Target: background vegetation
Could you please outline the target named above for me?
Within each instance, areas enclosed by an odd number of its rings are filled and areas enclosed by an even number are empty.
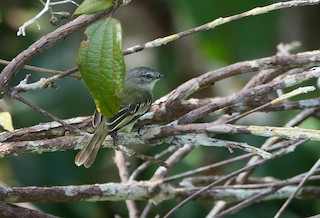
[[[161,47],[140,52],[125,56],[127,69],[139,66],[152,66],[167,75],[167,79],[158,83],[155,89],[155,96],[160,97],[166,94],[185,81],[214,69],[241,61],[271,56],[277,53],[277,44],[298,41],[302,44],[297,51],[302,51],[319,49],[320,29],[320,5],[280,10],[263,15],[245,18],[219,27],[213,30],[195,34]],[[143,43],[164,36],[206,23],[216,18],[230,16],[256,7],[278,2],[265,0],[257,1],[230,0],[220,1],[205,0],[201,1],[191,0],[134,0],[128,5],[115,11],[114,17],[122,21],[123,28],[124,48]],[[40,186],[114,182],[119,182],[117,170],[113,161],[114,151],[103,149],[96,162],[90,169],[78,168],[73,162],[76,151],[45,153],[38,155],[27,154],[0,159],[0,181],[9,186]],[[0,9],[2,16],[2,23],[0,27],[0,58],[10,60],[38,39],[56,28],[49,23],[50,15],[43,16],[39,20],[41,31],[34,24],[27,28],[27,37],[17,37],[16,32],[21,25],[41,10],[42,6],[39,1],[28,1],[15,0],[0,2]],[[58,89],[48,89],[22,94],[25,98],[58,117],[63,119],[72,117],[92,115],[94,104],[83,82],[68,77],[57,81]],[[299,148],[298,152],[292,153],[278,160],[273,160],[255,172],[255,176],[271,176],[282,179],[307,171],[319,157],[320,151],[318,147],[319,143],[311,142]],[[34,203],[35,206],[48,213],[65,217],[112,217],[116,214],[127,217],[125,202],[73,202],[71,203]],[[76,57],[79,44],[84,37],[81,30],[77,34],[73,34],[35,58],[28,64],[40,67],[59,70],[67,70],[76,66]],[[190,154],[170,173],[173,174],[239,155],[240,151],[231,154],[225,149],[199,147]],[[27,127],[51,120],[13,99],[5,98],[1,105],[2,110],[11,112],[15,128]],[[241,89],[254,74],[246,74],[224,80],[198,93],[195,97],[227,96]],[[239,124],[247,124],[281,126],[294,116],[294,110],[275,113],[258,113],[240,121]],[[255,217],[258,213],[261,218],[273,216],[282,204],[283,200],[255,204],[231,217]],[[303,201],[295,200],[282,217],[303,217],[320,212],[319,201]],[[198,201],[190,203],[178,211],[175,217],[204,217],[212,206],[212,202]],[[261,145],[264,138],[238,135],[227,140],[244,141],[253,145]],[[208,173],[218,175],[234,171],[238,166],[231,165]],[[152,216],[161,211],[167,211],[178,202],[173,201],[161,204]],[[319,121],[314,118],[302,124],[304,128],[319,129]],[[55,7],[55,11],[75,11],[75,6],[70,4]],[[30,71],[22,70],[12,82],[12,86],[21,81]],[[158,152],[162,149],[147,147],[138,151],[151,155]],[[142,174],[140,179],[149,178],[157,167],[154,166]],[[139,159],[130,157],[130,168],[133,169],[141,163]],[[36,81],[45,75],[33,72],[31,81]],[[143,207],[144,203],[138,201],[138,206]],[[317,91],[311,95],[319,95]],[[314,85],[316,81],[308,82]],[[60,25],[67,21],[62,20]]]

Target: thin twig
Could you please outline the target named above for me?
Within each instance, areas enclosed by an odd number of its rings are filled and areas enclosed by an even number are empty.
[[[317,160],[317,161],[308,172],[301,181],[296,189],[290,196],[282,206],[279,210],[274,217],[275,218],[279,218],[280,216],[284,211],[292,200],[294,199],[298,192],[309,178],[312,176],[320,165],[320,159]]]
[[[72,73],[76,72],[79,70],[76,68],[74,68],[67,71],[63,71],[53,70],[50,69],[37,67],[28,65],[25,65],[21,68],[28,70],[36,72],[52,74],[56,75],[57,74],[65,74],[67,72],[73,72],[69,74],[68,75],[68,76],[77,80],[80,80],[81,78],[81,76],[72,75]],[[11,62],[9,61],[5,61],[7,60],[0,59],[0,64],[7,65]]]
[[[196,174],[204,172],[215,169],[216,168],[229,164],[245,159],[250,157],[254,155],[252,154],[246,154],[244,155],[239,156],[229,159],[225,160],[212,164],[188,171],[178,174],[168,177],[163,179],[163,182],[168,182],[179,179]]]
[[[17,55],[2,71],[0,74],[0,92],[2,93],[8,89],[7,85],[18,72],[21,67],[23,66],[34,57],[38,54],[42,52],[53,45],[57,42],[65,38],[73,33],[78,30],[94,22],[109,13],[112,9],[96,14],[90,15],[82,15],[69,22],[57,29],[43,37],[31,45],[25,50]]]
[[[161,167],[158,168],[151,179],[151,181],[161,180],[169,173],[171,169],[175,166],[187,155],[195,148],[195,145],[190,143],[189,144],[185,144],[174,152],[166,161],[166,162],[168,166],[167,168]]]
[[[271,187],[266,190],[262,191],[259,193],[243,201],[235,206],[232,207],[214,216],[217,218],[220,218],[225,217],[229,215],[233,214],[241,209],[253,204],[254,203],[259,201],[267,196],[272,194],[281,189],[284,185],[282,186]]]
[[[168,218],[172,216],[176,211],[188,202],[192,200],[198,196],[199,195],[207,191],[213,187],[230,179],[242,173],[255,168],[262,165],[268,161],[268,159],[264,159],[257,162],[253,165],[244,167],[241,169],[237,170],[222,178],[206,186],[182,201],[167,213],[164,217],[164,218]],[[273,154],[273,158],[277,158],[282,156],[286,154],[288,151],[288,149],[293,149],[291,148],[285,148]],[[295,143],[297,144],[291,146],[295,146],[294,147],[299,145],[301,143]]]
[[[11,97],[27,105],[36,111],[42,114],[55,121],[60,123],[68,128],[69,128],[69,130],[76,132],[82,135],[87,133],[85,133],[79,129],[78,129],[64,121],[51,114],[48,112],[33,104],[27,100],[23,98],[14,92],[10,92],[10,97]]]
[[[70,3],[74,4],[78,6],[79,5],[75,2],[71,0],[67,0],[59,1],[51,3],[51,0],[46,0],[45,4],[42,0],[40,0],[44,7],[35,17],[27,21],[20,27],[19,26],[19,31],[17,32],[17,36],[23,35],[21,36],[26,36],[25,30],[26,28],[27,27],[32,24],[35,23],[37,24],[39,30],[40,30],[40,26],[37,21],[42,15],[48,11],[50,11],[52,15],[53,14],[54,14],[50,6],[52,6],[61,4]]]
[[[134,156],[140,159],[145,161],[149,161],[151,163],[162,166],[166,168],[168,167],[168,164],[164,162],[161,160],[157,159],[154,157],[150,156],[140,153],[137,152],[132,149],[129,148],[120,144],[116,146],[120,148],[119,149],[129,156]]]
[[[307,114],[306,111],[301,112],[298,116],[293,119],[286,124],[285,127],[296,126],[308,117],[312,115],[315,111],[315,109],[309,109]],[[217,214],[226,206],[226,202],[224,201],[218,201],[210,212],[210,216],[213,217]],[[253,171],[255,169],[248,171],[240,174],[235,178],[236,184],[243,184],[248,177]],[[272,144],[273,146],[274,144],[278,138],[276,137],[272,137],[267,140],[261,147],[263,149],[269,150]],[[258,156],[254,156],[248,161],[247,166],[252,165],[254,165],[260,159]],[[305,141],[301,141],[301,143],[307,142]]]
[[[306,119],[314,114],[318,109],[309,109],[301,112],[292,119],[286,124],[285,123],[284,127],[291,127],[296,126],[303,122]],[[276,142],[279,138],[277,137],[270,137],[261,147],[261,149],[267,149]],[[239,184],[242,184],[249,175],[252,172],[248,172],[241,174],[236,178],[236,182]],[[259,158],[260,157],[255,156],[250,159],[247,164],[248,165],[254,164]]]
[[[313,86],[309,86],[305,87],[300,87],[275,99],[267,103],[255,108],[241,114],[230,119],[224,122],[227,123],[231,123],[244,117],[255,112],[259,111],[272,105],[280,103],[282,101],[298,95],[300,94],[304,94],[311,91],[315,91],[316,88]]]
[[[201,117],[205,115],[213,112],[222,107],[226,107],[232,105],[230,104],[238,103],[245,99],[252,97],[262,96],[267,93],[270,93],[271,91],[283,88],[291,87],[309,79],[316,78],[320,76],[320,67],[316,67],[296,75],[289,75],[280,80],[274,81],[248,89],[239,92],[227,97],[220,100],[220,105],[217,104],[217,102],[206,105],[202,107],[189,112],[178,119],[177,122],[180,124],[190,123],[201,118]]]
[[[239,184],[232,185],[231,183],[226,185],[220,186],[216,186],[215,189],[233,189],[237,190],[242,189],[248,189],[267,188],[275,186],[281,186],[284,184],[287,186],[299,183],[303,180],[304,176],[298,175],[300,176],[295,176],[289,179],[281,180],[276,179],[268,176],[266,177],[258,177],[260,178],[253,177],[249,177],[247,183],[248,184]],[[193,177],[187,178],[183,180],[178,184],[185,187],[192,187],[201,186],[201,185],[210,183],[219,179],[223,177],[224,176],[201,176],[197,177]],[[315,175],[317,176],[310,176],[307,181],[313,181],[320,180],[320,175]],[[302,174],[305,176],[306,173]],[[319,169],[318,172],[319,174]]]
[[[141,51],[145,49],[158,47],[179,39],[186,36],[196,33],[213,29],[221,25],[237,20],[247,17],[259,15],[271,12],[277,10],[286,8],[302,6],[319,4],[320,2],[319,0],[290,0],[292,1],[282,2],[276,3],[262,7],[258,7],[242,13],[227,17],[223,18],[219,18],[207,23],[197,27],[189,29],[185,31],[174,34],[161,38],[159,38],[141,45],[134,46],[127,49],[124,52],[125,55]]]
[[[215,216],[218,217],[223,217],[234,213],[250,205],[259,201],[269,195],[274,193],[286,185],[285,181],[282,185],[279,185],[275,187],[271,187],[266,190],[251,197],[240,203],[233,206],[222,212]],[[306,141],[299,141],[291,146],[294,148]],[[253,166],[257,163],[260,163],[260,161],[257,161]],[[287,149],[291,149],[293,148],[289,148]],[[280,153],[281,151],[277,152]],[[283,153],[283,150],[282,151]]]
[[[187,143],[183,145],[172,154],[166,161],[169,167],[168,168],[160,167],[159,167],[150,180],[151,181],[162,181],[172,168],[176,165],[187,155],[195,148],[195,144],[189,143]],[[148,214],[149,212],[152,208],[154,204],[153,203],[150,199],[144,209],[140,218],[148,217]]]
[[[134,170],[132,174],[130,175],[129,180],[130,181],[132,181],[136,179],[140,173],[144,170],[150,165],[150,161],[146,161]],[[164,156],[173,152],[177,149],[178,149],[178,146],[169,146],[168,148],[158,154],[153,157],[156,159],[158,159]]]

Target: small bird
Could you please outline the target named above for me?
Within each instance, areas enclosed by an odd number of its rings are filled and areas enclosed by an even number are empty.
[[[116,135],[119,130],[127,132],[131,132],[132,129],[138,118],[147,112],[150,108],[153,101],[153,93],[152,91],[155,84],[158,80],[164,77],[164,75],[149,67],[137,67],[127,72],[125,77],[124,90],[120,96],[122,99],[122,103],[117,114],[110,118],[108,118],[102,115],[96,110],[93,116],[93,125],[96,129],[92,137],[77,155],[74,162],[78,166],[84,165],[87,169],[92,165],[97,155],[99,149],[107,135],[111,135],[115,145]]]

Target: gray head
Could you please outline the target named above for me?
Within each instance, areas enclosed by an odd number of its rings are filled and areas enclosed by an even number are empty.
[[[154,69],[149,67],[138,67],[131,70],[126,73],[125,82],[125,86],[136,86],[134,87],[140,86],[140,88],[145,89],[143,88],[151,90],[153,89],[153,87],[158,80],[164,77],[165,76]]]

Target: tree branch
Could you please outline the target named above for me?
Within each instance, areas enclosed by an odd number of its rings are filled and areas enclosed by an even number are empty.
[[[226,124],[217,125],[209,123],[198,124],[191,124],[171,126],[146,127],[141,131],[146,134],[141,135],[136,132],[128,133],[120,132],[118,139],[119,144],[127,146],[132,145],[152,145],[159,144],[163,142],[172,143],[178,145],[189,143],[205,146],[211,146],[231,148],[236,148],[259,155],[266,158],[271,158],[269,154],[257,148],[241,143],[217,139],[206,136],[212,134],[221,134],[225,133],[232,134],[249,134],[266,137],[277,136],[277,137],[296,140],[299,139],[320,141],[320,130],[311,130],[294,127],[281,127],[259,126],[246,126]],[[57,132],[59,135],[59,131],[63,131],[55,121],[51,123],[42,124],[16,131],[19,133],[13,133],[15,137],[8,133],[0,133],[0,140],[1,144],[0,149],[0,157],[30,153],[34,153],[53,152],[73,149],[77,150],[83,147],[89,136],[56,136],[55,138],[42,139],[36,138],[32,140],[25,138],[21,138],[21,134],[30,132],[32,138],[32,133],[47,136],[51,134],[45,132]],[[111,136],[107,136],[102,147],[114,148]],[[70,121],[77,123],[80,120],[75,119]],[[188,134],[190,133],[194,134],[185,136],[182,134]],[[205,135],[196,135],[198,134],[207,134]]]
[[[82,15],[64,25],[43,37],[31,45],[25,50],[15,57],[2,71],[0,75],[0,92],[3,93],[8,89],[7,85],[11,80],[18,72],[19,69],[35,56],[53,45],[57,42],[65,38],[76,31],[87,26],[97,20],[106,15],[110,13],[115,8],[112,8],[107,11],[102,12],[97,14],[89,15]]]
[[[168,184],[162,184],[158,182],[142,181],[143,182],[116,183],[94,184],[90,185],[68,186],[53,186],[39,187],[35,186],[25,187],[16,187],[6,188],[0,187],[0,200],[8,203],[29,202],[58,202],[81,201],[115,201],[152,199],[153,202],[160,203],[167,200],[174,199],[181,199],[191,195],[199,190],[199,188],[194,188],[178,186],[172,186]],[[219,188],[217,189],[213,189],[198,196],[199,199],[209,200],[211,201],[220,199],[224,199],[229,203],[242,201],[249,197],[266,190],[266,188],[248,189]],[[305,187],[300,190],[298,197],[304,199],[317,199],[320,195],[320,188],[314,187]],[[296,190],[296,186],[287,186],[280,191],[268,197],[269,200],[274,199],[282,199],[287,197]]]
[[[247,61],[240,62],[205,73],[182,84],[170,93],[156,101],[154,106],[152,108],[153,113],[148,113],[146,117],[149,119],[153,119],[159,122],[173,118],[177,118],[177,114],[181,114],[182,101],[186,99],[186,98],[200,90],[210,86],[216,82],[235,75],[269,69],[281,69],[285,71],[296,68],[306,67],[310,68],[316,66],[320,66],[320,52],[318,49],[317,51],[307,52],[286,56],[279,56],[277,55],[269,57]],[[209,105],[216,104],[221,108],[226,107],[218,103],[228,100],[226,98],[215,99],[215,102],[204,102],[211,104]],[[243,93],[247,90],[254,91],[255,86],[241,91]],[[242,104],[246,105],[245,100]]]
[[[123,51],[125,55],[137,52],[146,49],[158,47],[192,34],[213,29],[221,25],[228,23],[232,21],[238,20],[246,17],[259,15],[271,12],[272,11],[286,8],[303,6],[310,5],[315,5],[320,3],[320,0],[291,0],[291,1],[275,3],[267,6],[262,7],[258,7],[245,12],[224,18],[219,18],[207,23],[197,27],[189,29],[185,31],[174,34],[148,42],[142,45],[137,45],[127,49]]]
[[[48,214],[44,213],[34,210],[26,208],[16,205],[9,204],[4,202],[0,202],[0,216],[4,218],[6,217],[11,218],[15,218],[13,217],[19,218],[17,217],[34,218],[57,218],[59,217]]]
[[[71,69],[67,71],[52,70],[50,69],[38,67],[27,65],[25,65],[21,68],[28,70],[36,72],[52,74],[56,75],[57,74],[63,74],[70,71],[73,73],[78,71],[78,69],[76,68]],[[0,64],[7,65],[11,62],[9,61],[5,61],[7,60],[0,59]],[[79,80],[81,79],[81,76],[69,75],[67,75],[74,79]]]

